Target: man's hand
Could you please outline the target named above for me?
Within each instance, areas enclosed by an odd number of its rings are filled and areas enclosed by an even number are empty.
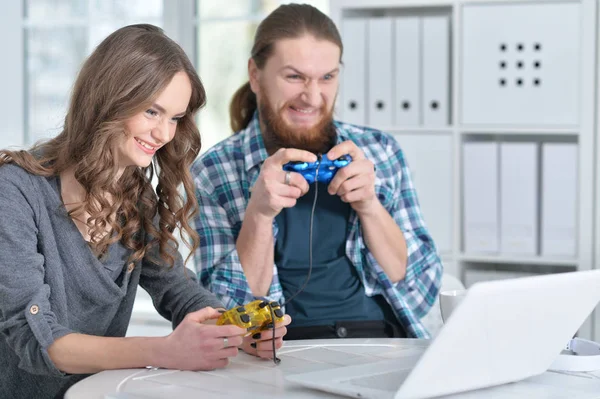
[[[273,339],[275,339],[275,345],[276,349],[282,348],[283,342],[282,338],[287,332],[286,326],[290,324],[292,318],[288,315],[284,315],[284,321],[275,324],[275,330],[271,329],[265,330],[250,336],[244,337],[243,342],[241,347],[246,353],[266,359],[273,359]]]
[[[315,155],[307,151],[295,149],[279,149],[276,153],[266,159],[261,169],[260,175],[251,190],[252,194],[247,209],[272,220],[284,208],[289,208],[295,206],[297,199],[307,193],[309,189],[309,185],[301,174],[294,172],[290,172],[289,184],[286,184],[286,171],[283,170],[283,165],[291,161],[311,162],[315,162],[317,159]]]
[[[231,325],[220,326],[203,324],[217,318],[222,314],[209,306],[198,311],[189,313],[174,331],[164,339],[160,360],[157,364],[161,367],[184,370],[209,370],[226,367],[230,358],[238,355],[238,347],[242,345],[243,337],[246,331],[239,327]]]
[[[350,155],[353,161],[345,167],[339,169],[328,187],[328,192],[332,195],[336,194],[345,202],[349,203],[358,214],[365,214],[375,209],[377,205],[380,205],[375,193],[375,171],[374,164],[369,160],[365,156],[361,149],[353,142],[349,140],[335,146],[329,151],[327,155],[329,159],[333,160],[345,155]]]

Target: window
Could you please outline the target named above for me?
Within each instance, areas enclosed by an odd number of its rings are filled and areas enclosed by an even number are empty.
[[[78,71],[83,61],[104,38],[119,27],[134,23],[149,23],[159,26],[163,26],[163,0],[130,0],[126,1],[110,0],[25,0],[23,10],[25,74],[24,78],[25,88],[25,145],[30,145],[39,140],[56,135],[62,128],[71,89]]]
[[[207,106],[200,112],[199,125],[202,136],[202,150],[204,151],[232,134],[229,124],[229,103],[234,93],[247,79],[247,65],[256,29],[261,20],[281,4],[287,3],[291,1],[263,0],[227,0],[227,7],[222,0],[197,0],[196,7],[197,56],[196,61],[198,70],[207,92]],[[302,1],[311,5],[328,14],[328,0]]]
[[[206,108],[200,113],[199,122],[203,140],[203,151],[230,135],[228,106],[232,95],[247,79],[247,63],[255,31],[260,21],[278,6],[289,1],[276,0],[132,0],[16,0],[8,3],[0,17],[4,32],[3,46],[13,63],[3,68],[6,72],[0,81],[14,95],[0,101],[1,108],[7,113],[7,123],[0,128],[0,147],[15,144],[27,147],[39,140],[56,135],[62,128],[72,86],[83,61],[103,38],[119,27],[133,23],[149,23],[163,27],[169,36],[180,43],[194,62],[207,90],[208,100]],[[327,14],[329,0],[306,0]]]

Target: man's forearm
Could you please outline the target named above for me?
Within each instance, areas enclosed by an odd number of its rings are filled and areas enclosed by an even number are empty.
[[[377,201],[371,209],[367,212],[358,214],[362,227],[363,237],[366,245],[379,264],[392,282],[395,283],[403,279],[406,273],[407,257],[407,248],[405,239],[401,230],[387,210]]]
[[[248,208],[236,243],[236,247],[240,261],[253,295],[258,296],[267,296],[272,280],[273,276],[274,249],[273,228],[272,226],[273,220],[253,212],[251,208]]]
[[[55,366],[61,371],[72,374],[83,374],[94,373],[105,370],[128,368],[138,368],[150,365],[155,366],[160,366],[161,350],[164,339],[160,337],[132,337],[128,338],[110,337],[103,337],[73,333],[57,339],[48,349],[48,353]]]

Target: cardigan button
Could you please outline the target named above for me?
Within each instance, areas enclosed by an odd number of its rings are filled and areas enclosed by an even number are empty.
[[[339,338],[343,338],[347,337],[348,333],[346,328],[342,326],[341,326],[336,329],[336,334]]]
[[[30,308],[30,313],[34,315],[36,315],[39,311],[39,307],[36,305],[32,305]]]

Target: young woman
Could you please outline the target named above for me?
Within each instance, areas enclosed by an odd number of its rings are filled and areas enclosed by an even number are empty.
[[[240,347],[257,356],[270,357],[273,334],[265,331],[260,342],[242,337],[245,331],[235,326],[215,326],[214,321],[222,305],[214,295],[199,286],[192,272],[184,268],[173,232],[180,227],[191,237],[194,250],[200,239],[187,222],[198,210],[188,168],[200,151],[200,136],[194,122],[194,114],[205,104],[205,91],[192,65],[181,48],[159,29],[150,25],[133,25],[118,30],[105,39],[85,62],[75,84],[63,131],[56,137],[25,151],[0,151],[0,358],[4,362],[0,376],[0,397],[23,398],[60,398],[68,387],[87,374],[109,369],[153,366],[191,370],[203,370],[224,367]],[[149,292],[158,311],[173,323],[174,331],[168,337],[147,338],[125,337],[138,284]],[[285,327],[280,325],[274,332],[276,345],[280,348]],[[156,173],[158,183],[154,192],[150,181]],[[177,190],[183,184],[186,200]]]

